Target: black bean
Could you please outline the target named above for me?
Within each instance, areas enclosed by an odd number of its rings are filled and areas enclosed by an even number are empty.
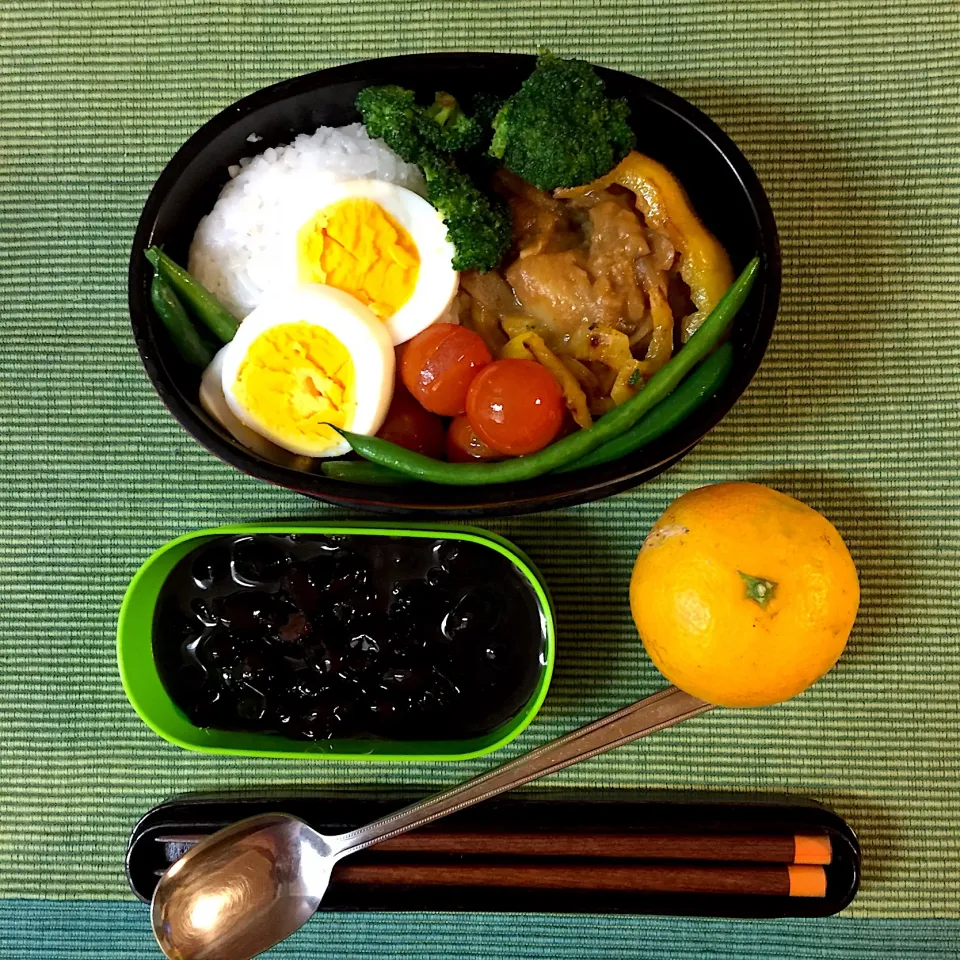
[[[320,641],[307,648],[305,661],[307,665],[323,677],[332,677],[339,672],[343,654],[324,641]]]
[[[165,633],[175,639],[176,643],[182,648],[193,643],[199,639],[205,631],[206,625],[199,621],[195,616],[185,614],[181,608],[179,601],[176,597],[166,597],[157,605],[156,622],[161,626]]]
[[[466,542],[447,539],[440,541],[435,548],[435,555],[439,566],[451,576],[462,580],[481,579],[491,561],[491,552],[486,548]]]
[[[221,624],[238,633],[252,633],[257,632],[270,623],[276,602],[270,594],[257,591],[235,592],[219,598],[214,602],[214,610]]]
[[[280,626],[277,634],[280,641],[287,643],[299,643],[307,639],[312,634],[312,626],[303,612],[292,612]]]
[[[323,607],[328,605],[324,595],[326,578],[320,576],[320,571],[313,565],[302,564],[294,566],[287,572],[285,580],[285,588],[293,604],[309,617],[317,615]]]
[[[218,622],[218,618],[211,608],[211,604],[206,599],[200,598],[194,598],[190,603],[190,610],[203,627],[216,625]]]
[[[250,586],[269,585],[279,578],[287,564],[288,559],[283,550],[270,538],[249,536],[236,539],[232,546],[230,566],[233,578],[240,586]]]
[[[503,670],[507,668],[509,664],[509,649],[505,644],[493,642],[488,644],[483,647],[481,655],[483,664],[491,667],[496,670]]]
[[[492,590],[485,586],[464,595],[455,606],[444,618],[442,628],[444,635],[451,640],[466,641],[480,639],[493,631],[499,622],[500,612],[500,602]]]
[[[212,685],[207,685],[201,689],[195,700],[191,702],[187,710],[188,717],[195,726],[203,728],[212,727],[222,727],[225,723],[229,729],[231,717],[235,709],[235,702],[223,691]]]
[[[298,702],[311,704],[328,692],[329,688],[321,679],[310,673],[303,671],[289,687],[289,698],[292,703]]]
[[[369,580],[369,572],[366,565],[361,558],[351,554],[338,560],[327,584],[326,592],[334,601],[351,599],[364,592]]]
[[[200,640],[196,649],[196,654],[199,661],[207,667],[216,667],[221,664],[239,657],[243,648],[243,643],[234,635],[222,628],[215,628]]]
[[[300,736],[308,740],[327,739],[331,738],[339,727],[341,722],[336,710],[337,705],[334,700],[327,698],[316,703],[302,713],[296,725]]]
[[[409,630],[415,627],[422,630],[439,627],[445,615],[454,604],[454,596],[443,588],[429,585],[422,580],[402,582],[396,585],[388,609],[388,615],[396,624]]]
[[[396,739],[468,738],[490,731],[516,712],[532,691],[539,669],[539,610],[508,561],[483,547],[455,541],[415,541],[410,538],[351,537],[320,540],[311,534],[237,537],[208,544],[184,560],[164,585],[154,622],[154,647],[158,670],[173,699],[195,723],[216,728],[271,732],[296,740],[321,740],[333,737],[384,737]]]
[[[248,686],[237,694],[237,715],[241,720],[250,721],[261,721],[266,714],[267,700],[260,691]]]
[[[207,591],[218,582],[222,582],[230,576],[230,555],[228,550],[223,544],[213,544],[201,550],[191,568],[191,575],[197,587]]]
[[[415,666],[393,666],[384,671],[380,677],[380,688],[386,691],[401,693],[409,693],[416,690],[424,684],[427,672],[422,668]]]

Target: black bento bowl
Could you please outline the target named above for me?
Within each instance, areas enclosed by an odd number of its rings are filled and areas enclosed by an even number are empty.
[[[757,253],[762,265],[760,276],[732,331],[736,362],[725,384],[696,414],[656,442],[620,460],[590,469],[503,485],[463,487],[416,484],[369,486],[330,480],[318,472],[305,473],[267,462],[232,439],[198,405],[199,374],[183,363],[149,303],[151,269],[142,252],[151,245],[160,245],[178,262],[186,264],[189,245],[200,218],[210,210],[228,177],[228,166],[271,145],[280,144],[322,125],[343,125],[360,119],[352,106],[358,90],[370,84],[396,83],[428,95],[441,88],[464,100],[479,89],[505,95],[514,91],[535,66],[533,56],[506,54],[443,53],[394,57],[348,64],[285,81],[256,92],[222,111],[197,131],[171,159],[150,193],[134,238],[129,271],[129,303],[133,330],[144,366],[159,395],[183,427],[213,454],[254,477],[336,504],[393,514],[431,513],[462,517],[515,514],[570,505],[612,495],[652,478],[686,455],[733,406],[756,373],[773,330],[780,292],[780,258],[777,231],[769,203],[754,171],[733,142],[705,115],[684,99],[646,80],[612,70],[597,69],[611,95],[628,98],[637,135],[637,148],[665,164],[684,185],[698,214],[729,252],[736,273]],[[255,132],[261,139],[254,145],[246,138]]]

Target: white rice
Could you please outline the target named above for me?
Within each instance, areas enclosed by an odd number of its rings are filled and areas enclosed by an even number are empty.
[[[382,141],[370,138],[361,123],[341,127],[321,127],[312,134],[300,134],[292,143],[270,148],[229,168],[231,179],[224,187],[212,211],[199,222],[190,248],[188,270],[241,319],[257,306],[267,289],[292,274],[296,229],[312,216],[311,198],[322,196],[323,189],[333,183],[354,179],[376,179],[390,182],[424,195],[425,185],[419,167],[404,162]]]

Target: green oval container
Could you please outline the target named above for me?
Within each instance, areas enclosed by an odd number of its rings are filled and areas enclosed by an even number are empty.
[[[443,528],[385,524],[292,522],[246,524],[196,531],[169,541],[144,562],[129,584],[119,613],[117,647],[119,669],[126,696],[142,720],[162,738],[183,748],[213,754],[316,760],[439,761],[462,760],[488,754],[515,739],[532,721],[547,694],[555,659],[555,623],[548,588],[533,563],[514,545],[491,532],[469,527]],[[404,741],[345,739],[311,742],[291,740],[275,735],[196,728],[168,696],[155,667],[152,645],[152,629],[156,603],[164,582],[181,559],[207,541],[218,537],[260,533],[370,536],[460,540],[480,544],[508,558],[528,581],[540,605],[544,640],[541,671],[535,691],[519,713],[484,736],[466,740]]]

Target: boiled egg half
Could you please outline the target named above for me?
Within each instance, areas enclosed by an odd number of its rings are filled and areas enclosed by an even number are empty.
[[[241,423],[283,449],[308,457],[339,456],[351,450],[349,445],[332,427],[340,427],[360,434],[375,434],[384,420],[394,390],[395,356],[391,337],[385,324],[355,296],[329,285],[306,283],[268,295],[242,323],[233,340],[222,350],[221,391],[230,410]]]
[[[426,200],[409,190],[381,180],[353,180],[320,187],[314,195],[304,196],[304,204],[314,212],[299,224],[296,233],[296,279],[301,283],[326,284],[350,295],[370,310],[386,328],[394,344],[405,342],[438,319],[447,308],[458,288],[458,274],[452,266],[454,251],[439,213]]]

